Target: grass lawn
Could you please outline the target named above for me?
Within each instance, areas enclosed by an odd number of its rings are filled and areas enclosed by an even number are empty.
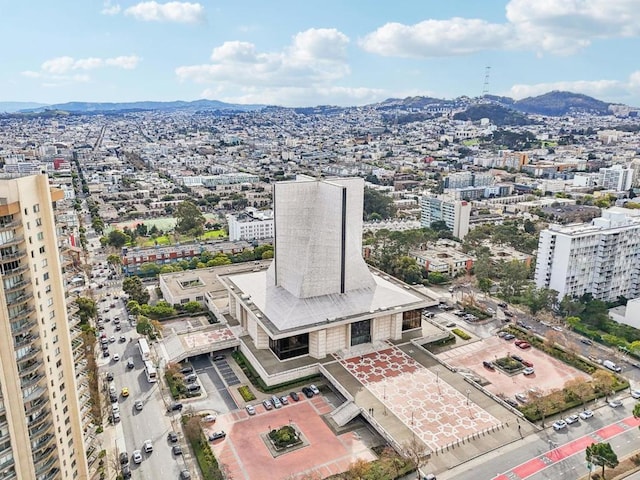
[[[174,235],[164,235],[155,238],[155,240],[151,238],[141,237],[137,239],[137,245],[145,247],[153,246],[157,244],[163,246],[175,244]],[[226,238],[226,232],[223,230],[214,230],[208,231],[201,237],[202,240],[206,240]],[[183,243],[190,243],[194,241],[193,237],[185,236],[179,235],[181,236],[177,236],[177,241]]]

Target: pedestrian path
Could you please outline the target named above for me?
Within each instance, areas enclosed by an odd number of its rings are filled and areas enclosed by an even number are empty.
[[[636,428],[640,426],[640,420],[631,416],[572,441],[554,448],[544,454],[529,460],[494,478],[493,480],[522,480],[538,473],[548,467],[576,454],[584,454],[586,447],[594,443],[606,441],[632,428]]]

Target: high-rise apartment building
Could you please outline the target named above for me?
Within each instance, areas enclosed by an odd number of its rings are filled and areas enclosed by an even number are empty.
[[[0,478],[21,480],[88,479],[73,357],[57,241],[52,202],[64,198],[61,191],[51,192],[46,175],[39,174],[10,180],[0,180],[0,266],[2,274],[0,292]]]
[[[610,302],[621,296],[631,299],[640,296],[640,213],[633,210],[614,207],[603,211],[602,217],[593,220],[590,224],[570,225],[566,226],[552,225],[540,233],[535,276],[536,287],[553,289],[559,292],[559,300],[565,296],[578,297],[590,292],[594,298]]]
[[[598,181],[598,185],[606,190],[623,191],[629,190],[632,186],[634,171],[632,168],[624,167],[620,165],[613,165],[612,167],[602,168],[599,169]]]
[[[456,238],[463,239],[469,231],[469,222],[471,206],[467,201],[450,198],[442,196],[438,197],[430,196],[423,196],[420,201],[421,211],[421,225],[424,227],[429,227],[434,223],[443,220]]]

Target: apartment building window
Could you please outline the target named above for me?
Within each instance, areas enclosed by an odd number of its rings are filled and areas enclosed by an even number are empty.
[[[24,210],[24,214],[26,217],[29,213],[28,209],[26,207]]]
[[[39,204],[35,204],[33,207],[33,211],[34,213],[38,213],[40,210]]]
[[[39,227],[42,226],[42,220],[41,218],[37,218],[35,223],[37,224],[35,225]]]
[[[37,240],[42,241],[44,238],[44,234],[43,232],[39,232],[38,234],[37,232]]]
[[[52,319],[55,317],[55,311],[51,311],[49,315],[49,318]]]
[[[45,288],[45,293],[47,293],[47,294],[51,292],[51,286],[49,285],[48,284]]]
[[[49,280],[49,274],[50,273],[46,272],[45,273],[43,276],[43,280],[45,281]]]
[[[39,249],[39,253],[42,254],[46,253],[45,252],[45,246],[41,246]]]

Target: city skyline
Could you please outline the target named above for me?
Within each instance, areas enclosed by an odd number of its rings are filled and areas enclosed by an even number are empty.
[[[518,99],[560,89],[581,93],[609,102],[640,106],[640,67],[629,61],[639,43],[640,27],[633,0],[599,0],[528,2],[524,0],[492,0],[484,2],[401,2],[376,6],[374,11],[362,0],[342,4],[335,0],[301,6],[293,1],[279,1],[275,6],[252,1],[240,4],[211,2],[99,1],[73,3],[66,0],[52,4],[40,0],[28,5],[0,0],[0,13],[6,21],[0,37],[4,68],[0,80],[4,101],[59,103],[70,101],[109,102],[191,100],[205,98],[234,103],[292,106],[337,105],[362,105],[394,97],[422,95],[448,99],[463,95],[474,97],[486,92]]]

